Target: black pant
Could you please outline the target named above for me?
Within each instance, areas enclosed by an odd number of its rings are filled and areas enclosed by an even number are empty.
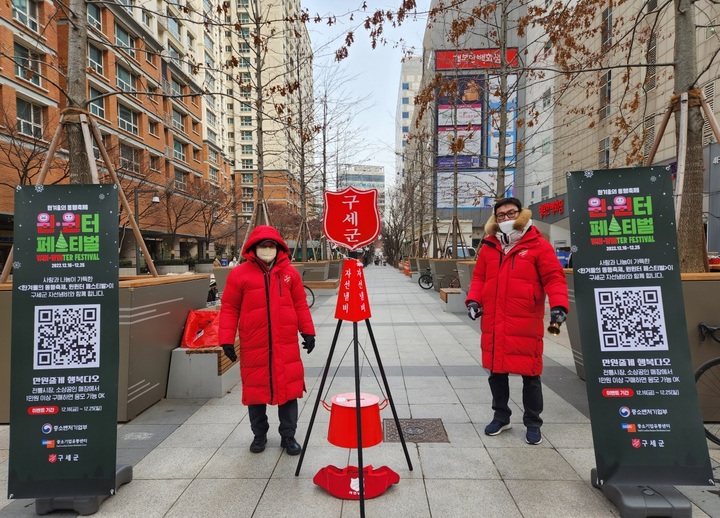
[[[523,376],[523,405],[524,409],[523,422],[526,427],[538,427],[542,426],[543,422],[540,415],[543,410],[543,403],[542,388],[540,376]],[[491,373],[488,379],[493,398],[492,405],[494,412],[494,418],[505,423],[510,423],[511,410],[508,405],[509,399],[509,375],[506,373]]]
[[[278,406],[278,415],[280,423],[278,430],[281,437],[294,437],[296,432],[298,417],[298,404],[297,399],[292,399],[283,404]],[[264,435],[268,434],[269,426],[265,404],[249,405],[248,407],[251,429],[255,436]]]

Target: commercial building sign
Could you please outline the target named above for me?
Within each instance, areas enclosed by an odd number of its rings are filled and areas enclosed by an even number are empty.
[[[440,50],[436,51],[436,70],[476,69],[491,68],[496,68],[500,67],[501,56],[500,49],[465,49],[461,50]],[[506,52],[506,63],[511,67],[518,67],[518,48],[509,48]]]
[[[44,498],[111,495],[115,491],[119,325],[117,211],[118,195],[117,185],[73,185],[69,186],[18,186],[15,197],[15,221],[11,363],[10,440],[8,486],[8,498]]]
[[[580,331],[599,483],[654,485],[709,485],[713,478],[699,407],[690,357],[679,270],[671,172],[661,167],[572,172],[568,176],[568,198],[572,243],[577,318],[582,324]]]

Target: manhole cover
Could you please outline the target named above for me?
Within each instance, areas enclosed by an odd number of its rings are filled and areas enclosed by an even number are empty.
[[[449,442],[447,434],[440,418],[433,418],[429,419],[399,419],[400,427],[402,429],[404,438],[406,442],[426,443]],[[400,442],[400,437],[394,419],[384,419],[384,442]]]

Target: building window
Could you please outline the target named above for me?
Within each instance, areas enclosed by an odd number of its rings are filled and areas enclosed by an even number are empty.
[[[37,33],[38,31],[38,5],[36,1],[32,0],[12,0],[12,14],[13,18]]]
[[[242,145],[241,148],[241,153],[244,154],[252,154],[253,152],[253,146],[251,145]]]
[[[116,24],[115,29],[115,44],[129,55],[134,58],[135,56],[135,38],[132,37],[129,32],[120,26]]]
[[[250,22],[250,15],[245,12],[241,12],[243,13],[239,13],[239,15],[238,19],[241,24],[249,24]]]
[[[103,58],[103,51],[90,43],[88,46],[88,66],[100,75],[104,75]]]
[[[607,50],[611,47],[612,43],[612,33],[613,29],[612,12],[612,7],[607,7],[609,8],[604,9],[602,13],[601,38],[601,45],[603,50]]]
[[[17,129],[21,134],[37,138],[41,138],[43,129],[43,107],[33,104],[17,97],[16,101],[17,121]]]
[[[144,10],[142,12],[142,20],[143,24],[149,27],[151,26],[151,22],[152,18],[148,12]]]
[[[186,156],[184,146],[180,141],[174,139],[173,148],[173,156],[174,158],[182,161],[186,161]]]
[[[608,168],[610,163],[610,139],[611,138],[607,137],[599,141],[598,152],[598,164],[599,168]]]
[[[404,119],[408,119],[409,117],[409,112],[402,112],[402,118]]]
[[[90,112],[94,115],[101,118],[105,119],[105,99],[100,91],[94,88],[90,87],[89,92],[89,98],[90,96],[89,104]]]
[[[254,208],[254,203],[251,201],[247,202],[242,202],[242,212],[249,213],[253,212]]]
[[[646,75],[644,85],[645,91],[649,91],[655,88],[656,84],[656,68],[655,64],[657,59],[656,52],[656,37],[654,33],[649,38],[646,58],[647,62]]]
[[[158,136],[158,123],[155,121],[150,120],[148,123],[148,128],[149,134],[156,136]]]
[[[87,3],[87,20],[89,25],[93,27],[102,32],[102,26],[101,9],[99,5],[91,3]]]
[[[254,192],[253,188],[246,187],[242,187],[242,199],[246,200],[251,199],[253,198],[253,194]]]
[[[409,127],[407,126],[402,126],[402,132],[405,133],[409,133]]]
[[[125,106],[121,104],[118,104],[118,122],[119,128],[135,135],[139,135],[138,126],[138,114]]]
[[[545,200],[549,198],[550,196],[550,186],[543,186],[541,189],[541,200]]]
[[[549,88],[543,93],[542,100],[542,105],[544,109],[549,108],[551,104],[551,89]]]
[[[409,103],[409,98],[405,97],[403,97],[402,100],[402,104],[404,105],[408,105]]]
[[[249,43],[245,42],[241,42],[239,45],[239,49],[240,53],[249,53],[250,51],[250,47]]]
[[[241,182],[244,184],[252,184],[253,182],[253,174],[251,173],[243,173],[241,177]]]
[[[174,78],[172,78],[171,83],[171,94],[174,95],[182,95],[183,91],[183,88],[181,84]]]
[[[187,183],[185,175],[180,171],[175,171],[175,187],[180,190],[184,190],[183,191],[187,189]]]
[[[253,169],[253,159],[242,159],[241,162],[241,168],[244,169]]]
[[[409,83],[405,82],[403,82],[402,85],[402,90],[409,90]]]
[[[608,71],[600,77],[600,104],[599,115],[601,120],[610,115],[611,107],[610,108],[611,98],[611,71]]]
[[[174,128],[179,130],[185,133],[185,128],[184,119],[183,115],[177,110],[173,109],[172,114],[172,123]]]
[[[644,147],[644,151],[643,155],[644,161],[648,158],[652,150],[653,145],[655,140],[655,121],[654,116],[649,116],[644,119],[643,125]]]
[[[116,83],[118,87],[122,90],[126,92],[132,92],[136,91],[136,84],[137,80],[136,76],[122,66],[117,65],[116,72]]]
[[[212,143],[216,144],[217,142],[217,133],[209,129],[207,129],[207,139]]]
[[[543,139],[542,144],[542,155],[545,155],[550,154],[551,150],[551,137],[547,137]]]
[[[252,131],[242,131],[240,132],[241,136],[240,140],[243,141],[252,141],[253,139],[252,135]]]
[[[206,109],[206,122],[210,125],[214,127],[216,126],[216,115],[210,109]]]
[[[40,68],[41,58],[39,55],[16,43],[14,44],[15,60],[15,74],[16,76],[28,81],[37,86],[40,86],[41,82],[41,72]]]
[[[196,149],[193,148],[192,150],[193,160],[197,162],[201,161],[200,160],[200,150]]]
[[[217,182],[218,180],[218,170],[212,167],[210,167],[209,170],[209,176],[210,180]]]
[[[159,171],[159,167],[160,159],[158,156],[150,156],[149,159],[149,166],[151,171]]]
[[[133,173],[139,173],[140,169],[140,159],[139,161],[140,154],[139,150],[121,143],[120,146],[120,168]]]
[[[241,122],[240,125],[243,126],[251,126],[252,124],[252,117],[248,116],[243,116],[241,117],[240,118]]]
[[[251,107],[250,103],[245,102],[241,102],[240,105],[240,112],[249,112],[251,111]]]
[[[209,149],[208,152],[208,161],[212,162],[213,163],[217,163],[218,161],[218,157],[217,152],[211,149]]]

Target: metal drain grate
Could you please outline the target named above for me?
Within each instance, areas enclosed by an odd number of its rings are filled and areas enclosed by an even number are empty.
[[[429,419],[399,419],[400,426],[403,432],[404,438],[406,442],[429,443],[450,442],[440,418],[431,418]],[[400,437],[394,419],[384,419],[384,442],[400,442]]]

